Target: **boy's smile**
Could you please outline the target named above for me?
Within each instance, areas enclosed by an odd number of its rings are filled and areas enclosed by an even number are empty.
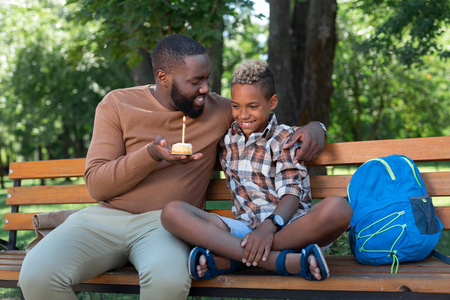
[[[270,99],[266,99],[261,91],[261,87],[257,84],[235,84],[231,90],[232,113],[235,120],[241,128],[247,140],[253,132],[263,132],[267,125],[270,112],[272,110],[277,106],[278,100],[277,95],[273,95]]]

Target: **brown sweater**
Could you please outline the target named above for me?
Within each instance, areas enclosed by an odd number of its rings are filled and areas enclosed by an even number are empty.
[[[179,165],[154,161],[145,148],[159,134],[164,135],[170,145],[182,141],[182,112],[169,110],[162,106],[153,96],[148,85],[112,91],[100,102],[96,110],[93,134],[87,157],[85,177],[89,194],[103,206],[114,208],[134,213],[142,213],[163,208],[168,201],[181,200],[200,208],[204,208],[206,189],[217,158],[217,144],[230,126],[232,120],[230,100],[214,93],[207,95],[204,113],[197,119],[187,118],[186,125],[185,142],[193,144],[193,153],[201,152],[204,156],[198,160],[185,165]]]

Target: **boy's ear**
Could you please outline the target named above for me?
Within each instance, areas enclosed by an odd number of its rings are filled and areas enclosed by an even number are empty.
[[[278,103],[278,95],[276,94],[274,94],[269,101],[269,106],[271,110],[275,109],[277,107]]]

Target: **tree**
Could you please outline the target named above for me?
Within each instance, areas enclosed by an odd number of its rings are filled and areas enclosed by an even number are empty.
[[[373,33],[377,31],[372,26],[374,18],[363,9],[357,9],[354,2],[340,3],[340,12],[337,21],[340,36],[335,59],[334,83],[336,89],[333,95],[331,111],[330,141],[345,141],[447,135],[450,131],[450,126],[446,125],[450,116],[450,94],[444,69],[449,69],[449,62],[439,60],[438,55],[427,55],[417,58],[422,64],[408,65],[395,53],[386,53],[374,48],[370,51],[361,51]],[[445,43],[438,38],[436,42]]]
[[[450,57],[450,50],[438,40],[445,31],[446,25],[450,20],[450,2],[447,0],[436,0],[432,1],[424,0],[408,0],[404,1],[388,0],[359,0],[355,1],[345,1],[349,4],[365,13],[372,28],[369,32],[370,36],[361,44],[361,49],[365,51],[375,51],[379,53],[391,53],[395,55],[399,62],[407,66],[418,65],[422,64],[424,57],[435,54],[442,58],[446,58]]]
[[[223,16],[228,15],[236,15],[235,6],[251,7],[253,2],[249,0],[200,0],[192,1],[176,0],[168,2],[163,0],[143,1],[135,0],[131,1],[111,0],[106,1],[100,0],[69,0],[68,3],[76,4],[80,8],[77,14],[77,19],[86,22],[97,19],[101,25],[100,29],[95,33],[94,44],[81,43],[76,53],[81,53],[86,47],[93,47],[95,52],[99,55],[114,58],[126,57],[130,67],[140,67],[140,72],[134,72],[134,83],[152,82],[152,71],[149,64],[151,50],[158,41],[165,36],[173,34],[185,34],[197,40],[207,47],[213,60],[214,71],[221,73],[220,64],[216,61],[222,62],[222,51],[221,47],[223,28]],[[221,87],[217,82],[222,74],[216,74],[212,76],[215,82],[211,85]],[[142,79],[140,74],[146,73],[146,77]]]
[[[90,52],[85,52],[77,63],[73,64],[69,59],[67,53],[74,46],[73,41],[75,36],[83,37],[88,40],[93,27],[78,27],[68,23],[66,18],[68,14],[67,8],[53,1],[29,1],[25,7],[15,5],[1,7],[1,14],[5,16],[4,21],[6,26],[0,40],[3,46],[1,50],[7,60],[7,66],[1,73],[1,87],[3,91],[1,101],[2,127],[1,138],[6,154],[6,159],[18,160],[18,158],[33,159],[81,157],[85,156],[90,138],[95,108],[106,92],[114,88],[131,84],[127,68],[120,68],[125,65],[120,62],[113,64],[100,58],[95,58]]]
[[[234,72],[236,66],[246,59],[267,59],[267,48],[268,30],[267,26],[251,20],[254,17],[260,20],[267,17],[260,15],[253,16],[250,8],[238,8],[238,14],[231,16],[225,16],[224,49],[223,58],[221,62],[223,66],[223,72],[221,80],[223,82],[223,86],[221,90],[221,94],[226,97],[231,97],[230,86],[232,75]]]
[[[328,125],[329,107],[330,99],[333,88],[331,78],[333,67],[333,61],[336,42],[335,21],[337,7],[336,0],[310,1],[270,0],[269,57],[269,64],[274,71],[277,91],[281,100],[276,112],[280,122],[291,125],[305,124],[313,120],[319,120]]]

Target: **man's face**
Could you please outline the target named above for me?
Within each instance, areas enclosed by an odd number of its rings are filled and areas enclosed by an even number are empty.
[[[187,57],[185,61],[186,66],[177,70],[175,75],[172,76],[171,97],[176,107],[187,116],[191,118],[196,118],[203,114],[206,96],[209,92],[209,87],[208,83],[210,71],[210,62],[209,57],[206,55],[199,55]]]

